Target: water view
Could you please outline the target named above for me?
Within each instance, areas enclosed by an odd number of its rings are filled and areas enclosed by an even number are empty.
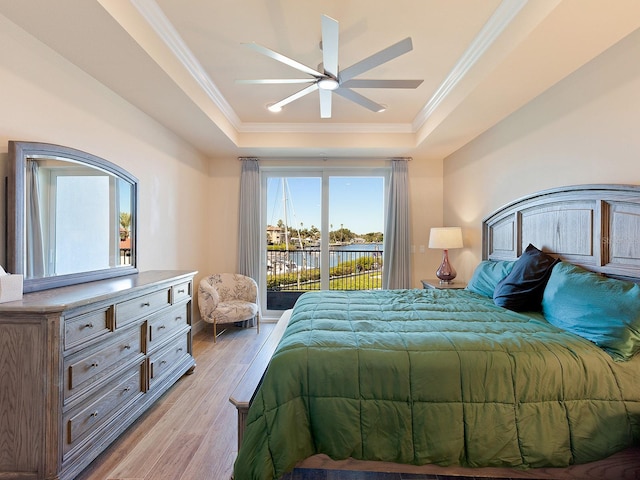
[[[273,270],[273,273],[286,273],[297,272],[298,270],[315,269],[320,269],[320,248],[315,248],[307,247],[303,250],[283,251],[268,251],[267,256],[267,270]],[[329,267],[336,267],[340,262],[358,260],[359,258],[371,256],[371,257],[382,256],[382,244],[348,244],[350,245],[331,246],[329,250]]]
[[[320,177],[270,177],[267,186],[268,224],[266,234],[266,265],[267,309],[290,308],[300,294],[306,291],[319,289],[344,290],[378,289],[382,287],[383,251],[383,207],[384,178],[378,177],[330,176],[324,188]],[[329,250],[321,251],[320,241],[328,241]],[[327,231],[322,233],[316,225],[328,225]],[[321,259],[326,253],[329,258]],[[321,205],[327,206],[326,211]]]

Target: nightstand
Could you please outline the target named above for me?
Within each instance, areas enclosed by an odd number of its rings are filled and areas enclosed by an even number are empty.
[[[463,289],[467,287],[467,283],[454,280],[454,283],[447,284],[445,283],[440,283],[440,279],[434,278],[436,279],[425,279],[421,280],[424,289]]]

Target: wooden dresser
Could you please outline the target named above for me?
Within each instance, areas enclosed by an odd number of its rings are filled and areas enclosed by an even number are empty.
[[[0,304],[0,479],[72,479],[185,373],[191,373],[195,365],[191,336],[193,279],[195,271],[150,271],[133,275],[27,294],[19,301]]]

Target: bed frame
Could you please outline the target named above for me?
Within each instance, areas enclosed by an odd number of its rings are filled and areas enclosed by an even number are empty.
[[[624,185],[580,185],[547,190],[524,197],[502,207],[482,221],[482,258],[490,260],[516,260],[530,243],[550,254],[593,271],[609,276],[640,282],[640,186]],[[432,465],[417,466],[391,463],[353,460],[334,461],[325,455],[315,455],[300,462],[297,468],[460,476],[474,477],[570,480],[584,479],[617,480],[640,478],[640,447],[632,447],[601,461],[564,468],[539,468],[535,469],[443,467]],[[274,351],[285,329],[291,314],[291,310],[285,312],[230,398],[238,410],[238,446],[242,441],[246,414]]]
[[[516,260],[530,242],[542,250],[566,261],[609,276],[627,278],[637,281],[640,277],[640,186],[618,185],[583,185],[548,190],[525,197],[500,208],[483,221],[483,259],[496,260]]]

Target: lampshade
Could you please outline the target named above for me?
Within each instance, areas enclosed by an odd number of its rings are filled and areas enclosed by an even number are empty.
[[[429,248],[446,249],[461,248],[463,247],[462,232],[460,227],[437,227],[430,229]]]

